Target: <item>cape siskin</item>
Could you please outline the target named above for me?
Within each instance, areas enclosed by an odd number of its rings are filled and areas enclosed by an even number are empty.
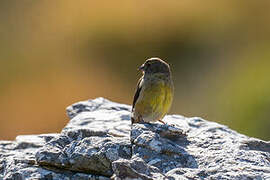
[[[150,58],[139,68],[143,73],[143,75],[138,82],[136,92],[134,96],[133,103],[131,119],[132,123],[148,122],[152,122],[159,121],[163,123],[162,118],[166,115],[170,108],[172,103],[173,97],[173,92],[174,90],[170,67],[166,62],[158,58]]]

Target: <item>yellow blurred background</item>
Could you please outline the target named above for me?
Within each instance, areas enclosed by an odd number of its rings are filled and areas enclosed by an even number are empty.
[[[164,1],[151,0],[147,1],[89,1],[81,0],[77,1],[65,0],[52,1],[14,0],[15,1],[0,1],[0,139],[9,140],[13,139],[20,134],[33,134],[59,132],[68,121],[65,111],[66,107],[78,101],[94,98],[101,96],[117,102],[131,104],[135,90],[136,83],[141,74],[135,69],[150,57],[160,57],[171,64],[175,85],[175,98],[171,113],[181,114],[185,116],[200,116],[208,120],[225,124],[231,128],[247,135],[270,140],[270,29],[270,1],[239,0],[203,1],[178,0]]]

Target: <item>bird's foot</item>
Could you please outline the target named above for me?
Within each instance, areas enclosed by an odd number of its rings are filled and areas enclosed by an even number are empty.
[[[165,125],[166,123],[164,121],[160,120],[157,120],[160,122]]]

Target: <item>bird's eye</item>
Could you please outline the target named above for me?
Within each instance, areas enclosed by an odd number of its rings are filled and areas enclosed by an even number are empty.
[[[151,63],[150,62],[146,62],[145,66],[146,64],[146,67],[149,67]]]

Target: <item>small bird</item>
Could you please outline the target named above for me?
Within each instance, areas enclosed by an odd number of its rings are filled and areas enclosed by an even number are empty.
[[[149,122],[154,122],[158,121],[163,123],[162,118],[166,115],[170,108],[172,103],[173,97],[174,88],[171,73],[170,66],[164,61],[159,58],[155,57],[146,60],[144,64],[142,64],[139,68],[143,73],[142,77],[138,80],[137,87],[134,97],[133,102],[131,119],[132,123]]]

